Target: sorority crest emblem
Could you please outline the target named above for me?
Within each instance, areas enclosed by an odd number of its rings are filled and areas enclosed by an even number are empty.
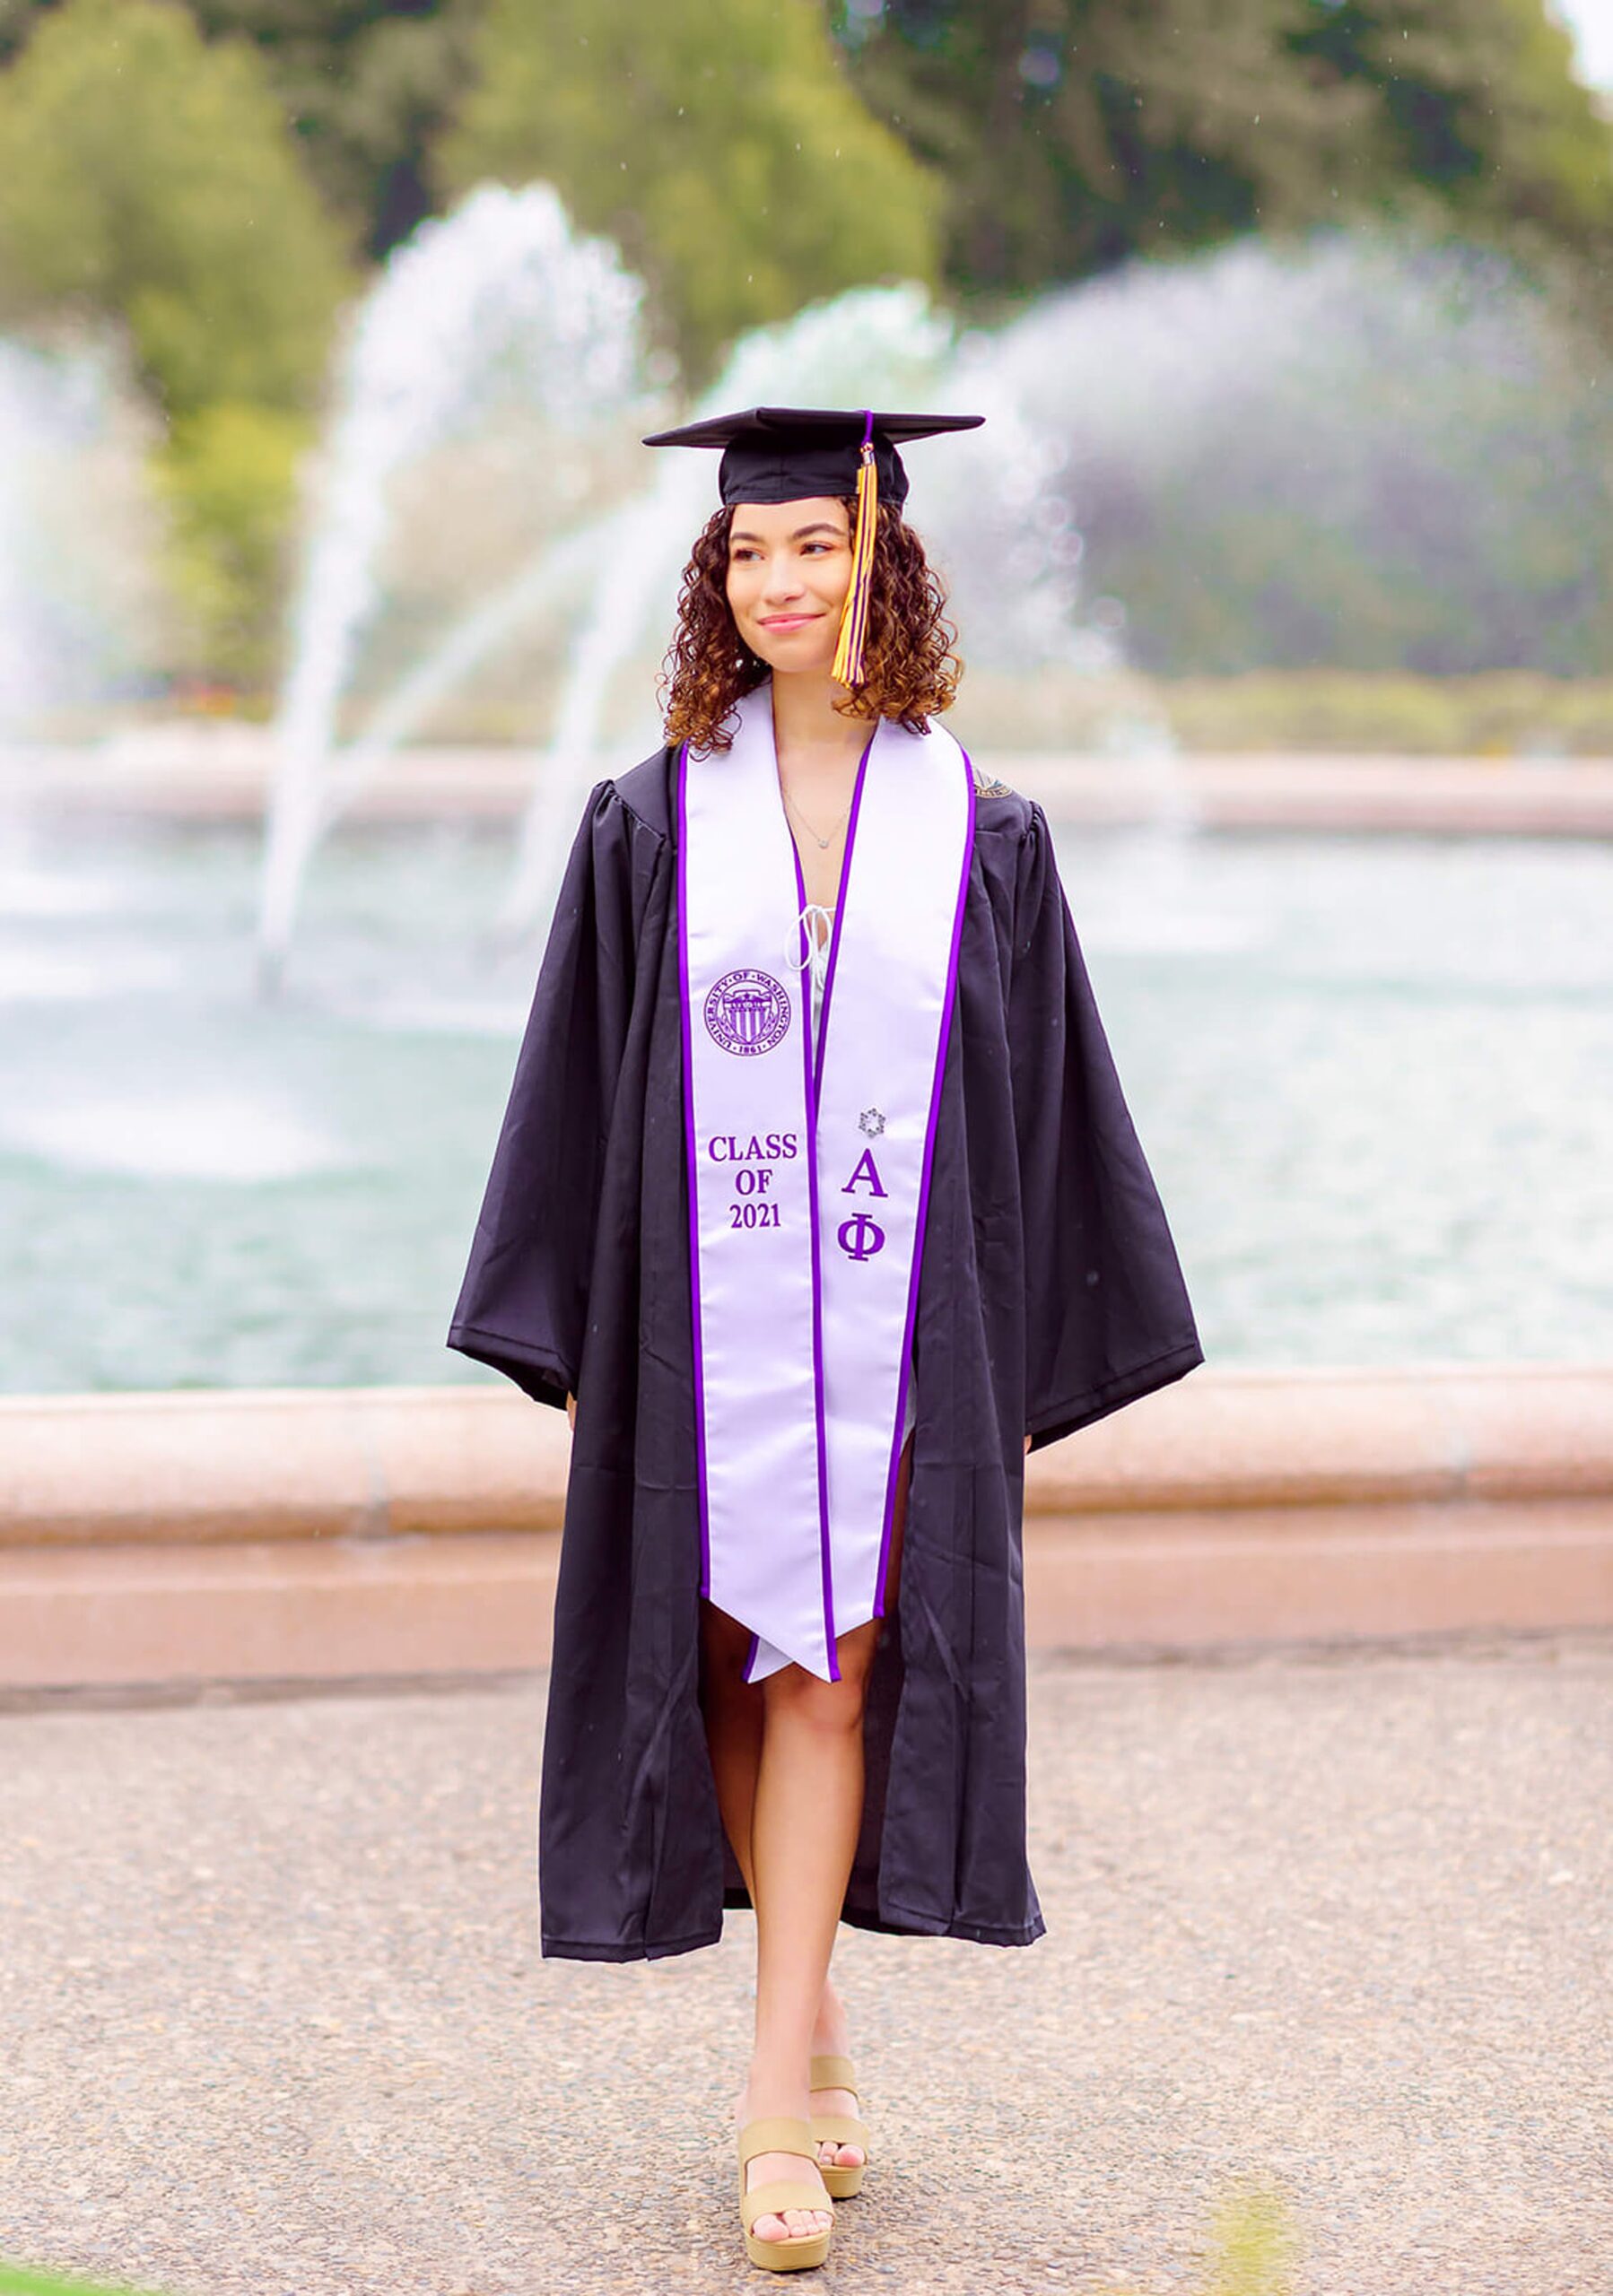
[[[747,968],[731,971],[718,980],[708,994],[703,1009],[706,1030],[720,1048],[737,1057],[753,1057],[769,1052],[783,1039],[789,1027],[790,1005],[787,991],[776,978],[763,971]]]

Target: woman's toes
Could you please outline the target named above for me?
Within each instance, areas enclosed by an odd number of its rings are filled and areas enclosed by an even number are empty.
[[[860,2149],[853,2145],[837,2145],[833,2140],[823,2140],[819,2144],[818,2158],[819,2166],[851,2168],[866,2165],[865,2157]]]
[[[828,2230],[832,2220],[827,2213],[813,2210],[792,2210],[786,2212],[784,2220],[791,2238],[809,2238]]]
[[[812,2237],[830,2229],[833,2218],[828,2212],[811,2210],[789,2210],[783,2215],[769,2214],[758,2218],[752,2229],[759,2239],[770,2241]]]

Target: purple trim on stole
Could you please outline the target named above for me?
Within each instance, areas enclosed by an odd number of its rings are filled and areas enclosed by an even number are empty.
[[[676,815],[679,970],[687,1174],[694,1413],[701,1552],[700,1595],[709,1599],[711,1588],[711,1557],[702,1327],[698,1192],[698,1157],[694,1127],[691,1003],[689,972],[687,884],[687,804],[688,744],[680,749],[677,770]]]
[[[842,909],[850,874],[865,778],[875,736],[871,734],[859,761],[848,822],[847,840],[841,868],[836,921],[832,935],[829,959],[817,1030],[813,1081],[814,1107],[820,1091],[828,1022],[841,939],[838,913]],[[806,905],[804,879],[797,853],[797,872],[804,909]],[[807,1012],[810,1016],[811,1002],[808,989]]]
[[[920,1279],[945,1065],[956,1001],[962,929],[972,866],[975,819],[972,768],[966,751],[962,752],[968,799],[967,826],[952,932],[947,974],[925,1143],[902,1354],[896,1414],[887,1479],[881,1545],[876,1577],[874,1616],[882,1618],[885,1613],[885,1595]]]
[[[828,1680],[840,1681],[833,1608],[833,1562],[829,1507],[822,1317],[823,1300],[817,1174],[817,1085],[810,1021],[810,976],[805,985],[806,1023],[803,1035],[811,1248],[815,1422],[820,1509],[820,1540]],[[801,909],[807,905],[804,874],[791,831],[791,847]],[[825,978],[825,1011],[828,987]]]

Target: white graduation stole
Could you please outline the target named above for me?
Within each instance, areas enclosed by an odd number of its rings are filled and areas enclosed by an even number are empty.
[[[974,826],[970,761],[939,726],[921,735],[881,720],[863,756],[848,822],[846,856],[816,1045],[811,1044],[805,888],[778,781],[770,688],[744,699],[732,747],[678,758],[678,901],[703,1595],[755,1636],[746,1675],[754,1681],[791,1661],[833,1681],[836,1637],[882,1614],[922,1236]]]

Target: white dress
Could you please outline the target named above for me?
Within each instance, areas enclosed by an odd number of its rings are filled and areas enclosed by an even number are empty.
[[[824,941],[817,961],[807,967],[810,983],[811,1025],[815,1038],[820,1018],[822,1001],[830,944]],[[915,1374],[910,1344],[902,1441],[904,1446],[916,1427]]]

